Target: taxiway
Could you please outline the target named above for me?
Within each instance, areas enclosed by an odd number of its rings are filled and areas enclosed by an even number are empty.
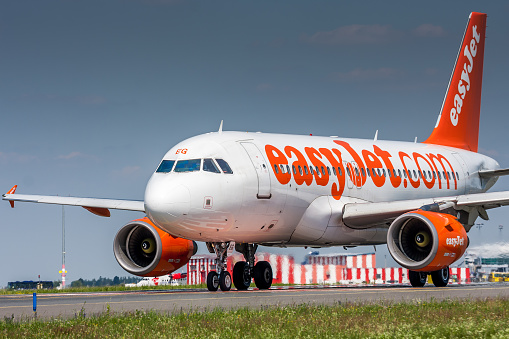
[[[422,288],[413,288],[406,286],[366,286],[358,287],[332,286],[310,288],[306,287],[295,287],[283,289],[219,292],[210,292],[206,290],[165,290],[86,293],[69,293],[47,294],[41,293],[37,295],[37,319],[65,318],[96,315],[104,312],[123,313],[152,310],[167,313],[206,311],[217,308],[228,310],[238,308],[260,308],[304,304],[318,304],[331,305],[335,303],[360,302],[365,303],[405,302],[452,299],[467,299],[503,297],[509,297],[509,283],[492,284],[451,285],[444,288],[437,288],[433,286],[426,286]],[[0,295],[0,319],[9,319],[20,320],[34,317],[32,295]]]

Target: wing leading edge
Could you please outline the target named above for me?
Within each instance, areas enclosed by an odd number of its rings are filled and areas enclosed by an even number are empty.
[[[11,202],[11,206],[13,207],[15,201],[38,203],[63,205],[80,206],[97,215],[106,217],[110,217],[109,209],[125,210],[134,211],[145,212],[144,201],[107,199],[97,198],[67,197],[57,196],[29,195],[15,194],[16,187],[13,187],[8,193],[4,194],[2,199]]]

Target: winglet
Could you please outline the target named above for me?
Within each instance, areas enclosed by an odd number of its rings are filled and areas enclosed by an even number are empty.
[[[4,193],[4,197],[6,194],[14,194],[17,188],[17,185],[15,185],[5,194]],[[9,201],[9,202],[11,206],[11,208],[14,208],[14,201]]]

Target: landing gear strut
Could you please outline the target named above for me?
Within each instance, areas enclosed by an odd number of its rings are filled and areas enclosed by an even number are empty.
[[[266,289],[270,288],[273,279],[273,275],[271,267],[269,263],[265,261],[259,261],[255,266],[255,253],[257,248],[257,244],[236,244],[235,248],[239,252],[243,254],[246,261],[241,261],[236,263],[233,270],[233,283],[238,290],[247,290],[251,283],[252,278],[254,278],[255,284],[259,289]]]
[[[207,243],[208,247],[213,249],[217,257],[216,257],[215,261],[216,267],[216,271],[212,271],[208,273],[207,278],[207,287],[209,291],[217,291],[219,287],[223,291],[229,291],[231,288],[232,281],[230,273],[227,270],[227,250],[230,242],[223,243]]]

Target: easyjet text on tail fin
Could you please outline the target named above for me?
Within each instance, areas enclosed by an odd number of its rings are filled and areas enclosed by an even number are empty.
[[[486,14],[472,12],[470,16],[456,62],[437,123],[432,133],[425,143],[454,147],[477,152],[478,146],[479,125],[482,83],[483,60],[484,54],[486,23]]]

